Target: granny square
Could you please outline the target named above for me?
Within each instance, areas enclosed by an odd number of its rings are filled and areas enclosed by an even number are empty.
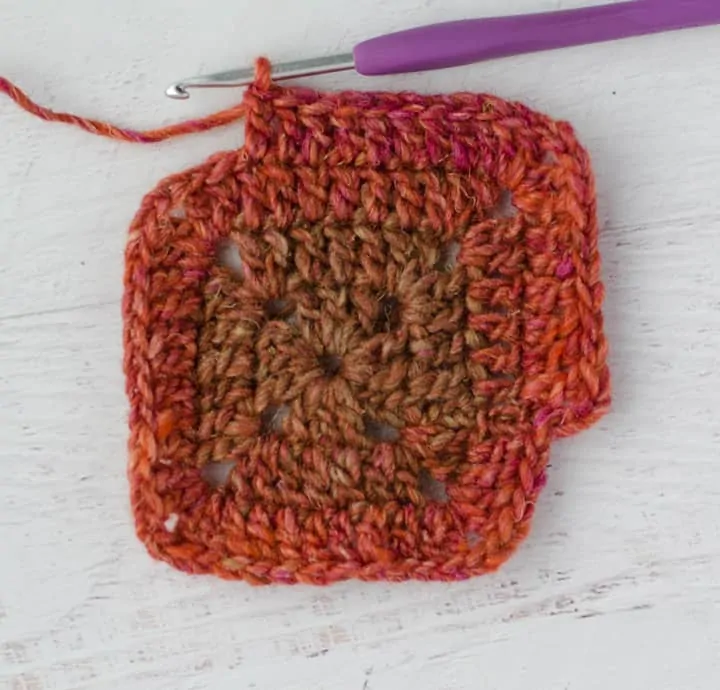
[[[261,583],[329,583],[341,580],[457,580],[497,570],[527,535],[545,476],[551,440],[589,427],[607,411],[610,400],[594,184],[589,158],[568,124],[491,95],[347,92],[325,93],[273,84],[268,64],[261,60],[256,81],[245,94],[246,128],[244,145],[166,179],[146,196],[131,226],[127,247],[123,309],[126,382],[130,405],[129,478],[137,533],[151,555],[185,571]]]

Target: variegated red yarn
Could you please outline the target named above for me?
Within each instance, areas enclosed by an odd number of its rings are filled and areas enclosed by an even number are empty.
[[[245,145],[164,180],[145,198],[133,222],[126,251],[124,314],[125,371],[131,408],[129,477],[137,533],[152,555],[184,571],[262,583],[328,583],[349,578],[369,580],[456,580],[496,570],[526,537],[545,476],[551,440],[587,428],[609,409],[609,388],[594,183],[588,156],[568,124],[489,95],[426,96],[409,93],[322,93],[272,84],[268,62],[259,60],[257,78],[241,105],[199,129],[246,116]],[[148,133],[119,130],[121,138],[150,141],[193,130],[188,124]],[[219,250],[230,245],[240,251],[241,272],[220,264]],[[231,469],[225,481],[212,481],[219,468]],[[22,104],[24,95],[4,89]]]
[[[528,534],[534,505],[543,485],[551,439],[586,428],[605,412],[609,403],[594,187],[589,160],[569,125],[487,95],[424,96],[404,93],[320,93],[272,85],[267,64],[260,63],[259,77],[244,99],[247,121],[245,145],[166,180],[147,196],[132,226],[128,248],[124,309],[127,382],[132,409],[130,479],[138,533],[152,554],[186,571],[259,582],[327,583],[348,578],[455,580],[495,570]],[[217,262],[218,245],[230,242],[239,249],[243,268],[239,276]],[[233,463],[226,484],[209,486],[206,469],[214,463]],[[510,194],[515,214],[498,212],[505,192]]]

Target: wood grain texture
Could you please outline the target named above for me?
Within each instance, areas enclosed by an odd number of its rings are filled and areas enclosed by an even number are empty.
[[[198,162],[214,151],[241,143],[241,126],[146,148],[104,141],[66,127],[35,122],[5,101],[0,102],[0,470],[0,687],[13,690],[253,688],[389,690],[412,685],[419,690],[475,689],[604,690],[610,687],[715,690],[720,672],[720,200],[719,28],[519,58],[439,73],[365,80],[352,74],[317,79],[319,87],[491,91],[572,121],[593,157],[599,187],[607,322],[614,387],[614,411],[593,430],[555,445],[548,485],[530,539],[499,574],[454,585],[344,583],[330,588],[262,588],[185,576],[150,560],[132,534],[125,474],[126,407],[121,369],[120,295],[125,229],[143,194],[163,175]],[[164,86],[177,77],[244,64],[263,52],[278,60],[345,50],[359,39],[415,24],[508,11],[502,0],[359,0],[341,8],[328,0],[208,1],[128,0],[99,9],[91,0],[0,2],[0,71],[46,105],[131,126],[150,127],[208,112],[237,98],[233,92],[207,92],[181,104],[163,98]],[[591,3],[524,0],[513,3],[512,11],[542,10]]]

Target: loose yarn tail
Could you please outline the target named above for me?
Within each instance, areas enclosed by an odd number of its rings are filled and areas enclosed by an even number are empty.
[[[243,102],[229,108],[199,119],[194,119],[155,129],[142,131],[119,127],[104,121],[81,117],[70,113],[56,112],[31,100],[27,94],[8,79],[0,76],[0,92],[4,93],[23,109],[36,117],[51,122],[59,122],[73,125],[93,134],[119,140],[137,143],[155,143],[179,136],[211,130],[239,120],[245,116],[246,109]],[[269,81],[269,64],[266,59],[260,58],[256,63],[256,69],[260,78]]]

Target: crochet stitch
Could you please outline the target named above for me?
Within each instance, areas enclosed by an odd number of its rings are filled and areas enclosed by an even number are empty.
[[[268,62],[259,60],[256,80],[243,99],[247,130],[243,148],[214,155],[202,165],[167,178],[146,196],[131,226],[126,255],[124,314],[125,373],[131,410],[129,476],[137,533],[151,554],[184,571],[262,583],[328,583],[349,578],[369,580],[456,580],[496,570],[528,534],[535,503],[543,485],[551,440],[587,428],[609,409],[609,386],[594,184],[589,159],[568,124],[490,95],[427,96],[409,93],[324,93],[272,84]],[[222,265],[218,253],[229,245],[240,251],[241,271]],[[218,481],[216,467],[232,468],[225,481]]]

